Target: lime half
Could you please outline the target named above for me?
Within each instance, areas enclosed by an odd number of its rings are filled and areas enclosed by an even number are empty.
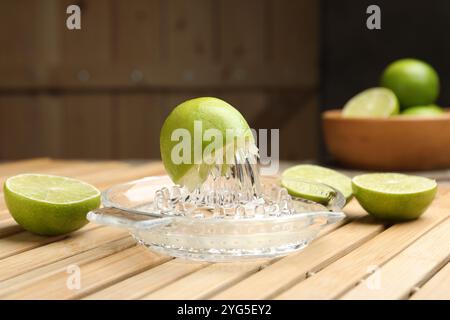
[[[291,195],[300,197],[322,203],[326,202],[329,198],[329,188],[323,187],[319,185],[309,185],[305,183],[296,182],[296,179],[329,185],[342,193],[348,202],[352,198],[352,192],[351,179],[348,177],[334,170],[315,165],[298,165],[287,169],[283,172],[281,180],[282,186],[286,188]]]
[[[88,223],[86,216],[87,212],[100,206],[100,191],[91,185],[75,179],[57,176],[38,174],[22,174],[7,179],[4,185],[4,195],[6,204],[13,218],[25,229],[36,234],[47,235],[56,235],[68,233],[78,229]]]
[[[390,89],[384,88],[370,88],[358,94],[349,100],[344,107],[343,112],[343,117],[372,117],[385,118],[399,113],[399,103],[394,93]]]
[[[361,175],[354,177],[352,181],[353,192],[358,201],[367,212],[379,218],[393,220],[407,220],[414,219],[420,216],[432,202],[437,191],[437,183],[433,180],[427,178],[394,173],[374,173]]]

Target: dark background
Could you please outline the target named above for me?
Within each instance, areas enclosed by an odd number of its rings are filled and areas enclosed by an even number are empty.
[[[411,57],[425,60],[429,63],[438,71],[441,81],[441,93],[438,103],[444,106],[450,106],[450,43],[449,39],[450,25],[450,1],[443,0],[411,1],[402,0],[390,1],[341,0],[337,1],[322,0],[322,43],[321,52],[322,56],[321,65],[321,106],[322,110],[340,107],[353,95],[369,87],[377,86],[382,71],[390,61],[406,57]],[[372,4],[377,4],[381,9],[382,30],[367,30],[366,25],[366,8]]]

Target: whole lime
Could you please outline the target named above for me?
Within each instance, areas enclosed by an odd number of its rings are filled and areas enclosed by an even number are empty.
[[[429,105],[425,106],[416,106],[407,108],[401,112],[402,115],[413,116],[432,116],[441,115],[445,113],[445,111],[440,107],[436,105]]]
[[[432,202],[437,192],[437,183],[433,180],[424,177],[393,173],[371,173],[357,176],[352,179],[353,194],[363,208],[370,214],[378,218],[397,221],[408,220],[418,218]]]
[[[439,77],[434,68],[425,62],[417,59],[400,59],[387,66],[382,75],[381,80],[381,85],[392,90],[396,95],[402,107],[404,108],[413,106],[433,104],[438,97],[440,88]]]
[[[64,177],[40,174],[21,174],[7,179],[4,185],[4,196],[7,207],[15,221],[25,229],[36,234],[53,236],[68,233],[76,230],[87,224],[86,214],[91,210],[98,208],[100,204],[100,191],[88,184],[79,180]]]
[[[235,138],[245,138],[237,140],[246,142],[253,141],[253,136],[248,124],[240,112],[228,103],[220,99],[212,97],[201,97],[186,101],[175,107],[166,119],[160,133],[160,149],[162,161],[168,174],[175,183],[183,185],[191,189],[200,184],[207,178],[209,170],[216,160],[205,162],[204,152],[213,141],[217,148],[213,148],[211,153],[222,154],[224,158],[227,153],[227,148],[231,145],[234,149],[240,147]],[[216,133],[214,138],[207,133]],[[222,159],[225,165],[227,159]],[[227,137],[235,137],[230,139]]]

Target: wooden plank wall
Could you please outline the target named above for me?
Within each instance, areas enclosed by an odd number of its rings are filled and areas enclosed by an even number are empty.
[[[63,158],[159,158],[158,138],[160,127],[164,118],[173,107],[185,99],[202,95],[218,96],[230,102],[244,113],[253,128],[280,128],[281,154],[282,159],[302,159],[316,157],[318,150],[318,108],[317,104],[318,70],[318,0],[82,0],[1,0],[0,6],[0,159],[14,159],[37,156],[47,156]],[[80,5],[82,12],[82,30],[70,31],[65,28],[66,6],[74,3]]]

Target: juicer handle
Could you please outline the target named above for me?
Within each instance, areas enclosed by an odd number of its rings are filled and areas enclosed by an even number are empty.
[[[91,211],[87,213],[87,219],[92,222],[111,226],[124,228],[129,229],[141,229],[143,228],[148,229],[168,224],[172,222],[174,218],[170,217],[160,217],[141,214],[131,212],[116,208],[110,207],[106,207],[104,208],[99,208]]]
[[[336,212],[340,212],[346,204],[346,199],[344,195],[338,190],[331,186],[327,185],[329,188],[333,190],[333,191],[330,195],[329,201],[326,205],[326,207],[332,211]]]

